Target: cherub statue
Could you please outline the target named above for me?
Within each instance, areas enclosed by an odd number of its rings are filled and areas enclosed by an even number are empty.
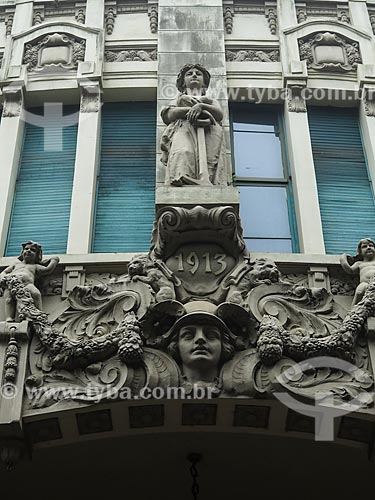
[[[35,307],[41,310],[42,306],[42,302],[41,293],[35,285],[35,281],[39,275],[48,274],[52,273],[59,261],[59,257],[53,257],[46,261],[42,261],[42,246],[39,244],[30,240],[22,244],[22,251],[17,261],[9,266],[0,273],[0,279],[6,275],[18,278],[30,292],[34,302]],[[4,290],[6,322],[10,322],[15,321],[16,313],[16,301],[11,295],[10,290],[3,285]]]
[[[345,272],[352,274],[359,272],[359,276],[360,284],[356,287],[353,303],[355,305],[361,301],[369,285],[370,280],[375,276],[375,242],[369,238],[364,238],[359,241],[357,248],[357,254],[353,257],[343,254],[340,258],[341,265]]]

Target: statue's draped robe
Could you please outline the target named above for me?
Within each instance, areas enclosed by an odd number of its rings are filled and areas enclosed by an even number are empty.
[[[199,179],[198,148],[196,128],[186,119],[178,119],[168,125],[162,136],[161,143],[161,148],[163,153],[162,161],[166,166],[167,170],[166,175],[166,184],[195,184]],[[231,184],[231,175],[227,168],[226,159],[226,153],[223,127],[218,122],[204,128],[207,154],[207,161],[210,180],[214,185],[221,185],[226,186]],[[167,115],[170,108],[179,107],[178,98],[162,109],[161,115],[164,122],[168,123]],[[212,104],[216,106],[220,107],[218,102],[213,99]]]

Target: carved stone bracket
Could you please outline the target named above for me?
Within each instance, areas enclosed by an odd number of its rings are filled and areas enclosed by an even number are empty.
[[[304,92],[307,87],[307,75],[305,77],[301,69],[299,77],[290,75],[286,77],[285,84],[287,95],[288,111],[291,112],[301,113],[307,112],[307,110]]]
[[[179,207],[165,207],[160,210],[157,216],[153,231],[151,254],[152,255],[163,260],[167,259],[182,243],[189,241],[191,237],[199,238],[199,240],[210,238],[221,243],[229,253],[247,256],[246,246],[242,234],[242,229],[239,217],[233,207],[228,206],[216,207],[208,209],[201,206],[197,206],[191,209]]]
[[[349,24],[351,23],[350,19],[349,10],[347,6],[338,5],[337,8],[337,19],[341,22],[346,23],[344,24]]]
[[[76,286],[81,286],[85,284],[85,270],[83,266],[70,266],[66,265],[64,269],[63,274],[63,278],[62,297],[67,297],[69,293],[73,291]]]
[[[234,7],[234,2],[227,0],[223,2],[223,9],[224,27],[227,34],[231,34],[233,30]]]
[[[6,11],[5,18],[5,20],[6,36],[10,36],[12,32],[13,23],[14,17],[14,12],[13,10],[11,11]]]
[[[42,4],[36,4],[34,6],[33,25],[38,25],[42,23],[44,21],[45,15],[44,5]]]
[[[5,117],[16,117],[20,116],[22,110],[23,102],[23,88],[20,86],[11,85],[3,89],[4,101],[2,116]]]
[[[307,21],[307,16],[306,3],[296,3],[296,12],[297,20],[299,24],[303,22]]]
[[[150,24],[150,28],[152,34],[157,33],[158,29],[158,3],[153,0],[148,0],[148,15]]]
[[[117,3],[116,1],[112,1],[110,2],[106,2],[105,13],[105,26],[106,32],[109,36],[110,35],[112,34],[114,29],[115,19],[117,16]]]
[[[46,67],[57,67],[67,69],[77,69],[78,63],[84,60],[86,41],[63,33],[56,33],[36,40],[26,45],[22,64],[26,64],[28,72],[42,70]]]
[[[267,19],[270,31],[272,35],[276,35],[277,31],[277,11],[276,4],[275,4],[267,2],[265,4],[265,15]]]
[[[310,266],[308,273],[308,283],[310,288],[323,288],[330,292],[330,283],[328,269],[327,267],[317,266]]]
[[[375,115],[375,88],[371,88],[365,87],[363,90],[363,100],[365,113],[367,116],[374,117]]]
[[[369,14],[369,18],[372,30],[375,35],[375,10],[371,9],[368,10]]]
[[[76,7],[75,18],[78,23],[83,24],[85,23],[86,11],[86,4],[84,3],[76,3],[75,6]]]
[[[323,71],[347,72],[355,70],[362,61],[358,43],[344,38],[334,33],[327,32],[310,35],[309,37],[299,40],[300,56],[301,60],[306,60],[308,69]]]
[[[256,49],[243,49],[245,48],[237,49],[232,48],[226,50],[226,61],[242,62],[246,61],[257,62],[280,62],[280,51],[277,49],[264,49],[260,50]]]
[[[80,85],[81,94],[80,111],[82,113],[87,113],[98,112],[100,108],[101,104],[101,90],[99,82],[90,81],[89,83],[85,82],[81,82]]]

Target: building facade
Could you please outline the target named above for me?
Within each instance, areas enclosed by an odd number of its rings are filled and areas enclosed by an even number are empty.
[[[247,492],[246,462],[261,478],[272,454],[271,472],[284,492],[288,465],[294,463],[297,488],[303,488],[314,467],[322,479],[328,474],[321,457],[347,472],[354,461],[366,472],[372,465],[374,420],[373,389],[375,285],[372,281],[375,255],[375,208],[373,186],[375,169],[375,1],[150,0],[22,1],[0,1],[0,35],[2,111],[0,126],[0,260],[3,297],[0,304],[0,370],[3,390],[0,399],[0,438],[2,462],[30,479],[38,463],[54,482],[51,459],[75,482],[74,467],[87,460],[83,474],[114,469],[122,459],[132,489],[139,488],[141,498],[174,496],[189,498],[189,480],[179,483],[188,452],[203,453],[202,468],[212,495],[224,499],[231,491],[230,461],[239,453],[238,493]],[[326,492],[355,494],[355,478],[343,488],[331,484]],[[170,458],[173,462],[170,486],[160,478]],[[220,489],[214,475],[223,468],[230,480]],[[143,484],[140,467],[153,468],[149,485]],[[95,463],[94,455],[109,456],[106,467]],[[128,449],[127,461],[121,458],[120,443]],[[59,463],[76,452],[70,466]],[[308,453],[306,465],[294,461]],[[321,493],[318,481],[310,492]]]

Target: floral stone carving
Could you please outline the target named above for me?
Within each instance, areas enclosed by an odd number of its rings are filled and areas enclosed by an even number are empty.
[[[27,65],[27,71],[32,71],[41,70],[46,67],[56,67],[66,69],[77,69],[79,62],[84,60],[85,54],[85,40],[80,39],[66,34],[55,33],[25,45],[25,51],[22,63]]]
[[[157,50],[148,50],[144,49],[140,50],[134,49],[129,49],[127,50],[116,51],[106,50],[104,53],[104,58],[105,62],[126,62],[133,61],[131,62],[144,61],[157,61]]]
[[[137,396],[144,387],[177,387],[192,395],[197,388],[212,396],[264,397],[280,390],[312,400],[320,388],[342,401],[361,392],[366,405],[371,404],[372,379],[369,373],[369,359],[363,325],[375,310],[375,277],[371,277],[361,299],[348,311],[336,297],[323,288],[309,288],[301,275],[294,283],[285,281],[275,263],[266,258],[252,259],[246,249],[238,216],[233,207],[196,208],[166,207],[159,210],[155,222],[151,249],[148,255],[137,255],[129,264],[127,273],[122,276],[107,276],[83,286],[76,286],[67,298],[65,310],[52,323],[36,305],[31,293],[19,277],[3,273],[0,283],[17,302],[18,318],[30,321],[35,333],[30,348],[30,374],[26,381],[28,404],[34,407],[44,407],[72,400],[84,405],[119,396],[125,390],[128,397]],[[338,368],[317,366],[300,375],[300,380],[280,378],[284,370],[296,363],[323,357],[353,363],[368,375],[360,380],[351,372],[344,374]]]
[[[280,54],[279,50],[254,50],[250,49],[246,50],[240,49],[231,49],[233,50],[226,49],[226,61],[242,62],[246,61],[255,62],[280,62]]]
[[[358,64],[362,63],[359,47],[358,43],[344,38],[334,33],[327,32],[315,34],[306,38],[299,40],[300,60],[306,60],[308,69],[330,71],[346,72],[355,70]]]

